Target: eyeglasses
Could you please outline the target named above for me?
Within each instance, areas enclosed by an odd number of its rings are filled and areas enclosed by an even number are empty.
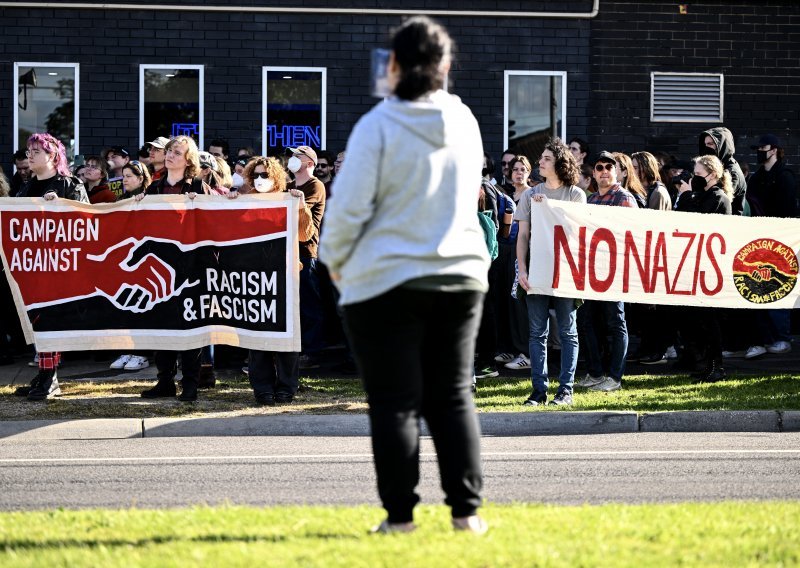
[[[203,162],[200,164],[201,169],[210,169],[211,167],[211,165],[207,163]]]
[[[260,172],[258,173],[254,172],[253,175],[254,180],[255,178],[268,179],[269,177],[269,173],[267,172]]]
[[[328,164],[319,164],[318,163],[317,168],[323,169],[326,169],[330,167]]]
[[[608,171],[614,170],[615,166],[614,164],[606,163],[604,164],[596,164],[594,169],[596,170],[594,171],[601,172],[605,170]]]
[[[501,161],[501,165],[504,167],[506,167],[512,162],[508,161]]]
[[[92,164],[86,164],[84,167],[84,169],[100,169],[98,165]]]

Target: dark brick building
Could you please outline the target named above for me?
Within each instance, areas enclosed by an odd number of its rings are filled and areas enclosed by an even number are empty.
[[[234,0],[235,7],[205,11],[222,3],[201,0],[167,6],[162,4],[84,8],[70,6],[42,8],[31,2],[0,2],[0,153],[4,165],[10,164],[15,143],[21,145],[31,124],[50,124],[69,131],[71,117],[77,116],[77,135],[66,133],[80,154],[93,154],[114,143],[135,149],[156,129],[185,129],[207,144],[212,138],[227,137],[233,147],[252,146],[260,153],[266,138],[278,146],[292,136],[314,141],[335,151],[343,148],[355,120],[377,101],[368,94],[370,50],[383,45],[390,29],[401,17],[374,10],[417,10],[434,14],[449,29],[458,45],[457,58],[449,78],[449,88],[470,104],[481,125],[486,149],[496,156],[511,142],[533,154],[549,133],[587,138],[592,147],[626,151],[663,149],[687,158],[696,152],[697,132],[722,123],[735,133],[740,161],[755,162],[749,146],[759,134],[770,131],[786,139],[788,160],[797,164],[800,140],[794,127],[800,110],[800,5],[792,0],[755,2],[710,0],[686,4],[655,0],[631,1],[589,0],[528,2],[497,0],[434,0],[379,2],[374,0],[292,1]],[[77,114],[69,103],[70,96],[78,99]],[[662,74],[699,74],[688,78]]]

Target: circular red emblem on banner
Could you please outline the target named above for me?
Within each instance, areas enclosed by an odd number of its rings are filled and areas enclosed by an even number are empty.
[[[742,297],[752,303],[762,304],[775,302],[783,298],[791,292],[795,286],[798,274],[798,262],[796,254],[791,248],[780,242],[772,239],[759,239],[749,243],[736,253],[733,263],[733,275],[735,286]]]

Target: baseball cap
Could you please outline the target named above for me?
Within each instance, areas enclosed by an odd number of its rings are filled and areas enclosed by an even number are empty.
[[[311,147],[307,146],[300,146],[296,148],[286,148],[293,154],[302,154],[311,159],[315,166],[317,165],[318,161],[317,155],[315,151]]]
[[[594,159],[593,163],[604,162],[610,162],[617,165],[617,161],[613,154],[607,151],[601,151]]]
[[[211,168],[212,171],[218,171],[218,165],[215,157],[210,153],[202,150],[199,154],[199,160],[201,167],[207,166]]]
[[[169,143],[169,139],[165,137],[161,136],[154,140],[145,144],[145,145],[154,147],[158,149],[164,149],[167,144]]]
[[[108,149],[107,154],[109,154],[114,153],[112,154],[120,155],[125,157],[129,157],[130,155],[128,151],[123,147],[119,146],[113,146]]]
[[[756,150],[760,147],[769,145],[773,148],[783,148],[783,142],[780,138],[775,135],[771,134],[767,134],[760,137],[757,145],[751,146],[751,149]]]

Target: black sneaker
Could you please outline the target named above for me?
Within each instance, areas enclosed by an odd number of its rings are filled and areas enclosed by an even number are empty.
[[[141,393],[141,397],[149,399],[175,397],[176,393],[176,388],[173,379],[167,380],[159,380],[157,384],[153,388],[145,390]]]
[[[560,389],[555,396],[549,403],[549,405],[562,406],[570,406],[573,404],[572,393],[564,389]]]
[[[260,394],[254,396],[258,405],[263,406],[275,406],[274,394],[270,393]]]
[[[27,399],[31,401],[39,401],[52,398],[61,394],[60,388],[57,378],[55,369],[51,370],[40,370],[35,380],[37,384],[33,386],[27,396]]]
[[[523,402],[522,406],[542,406],[547,404],[547,399],[546,395],[540,395],[532,394],[528,399]]]
[[[653,355],[646,356],[639,359],[639,363],[646,365],[657,365],[666,364],[668,361],[664,354],[659,355],[655,354],[651,354]]]

